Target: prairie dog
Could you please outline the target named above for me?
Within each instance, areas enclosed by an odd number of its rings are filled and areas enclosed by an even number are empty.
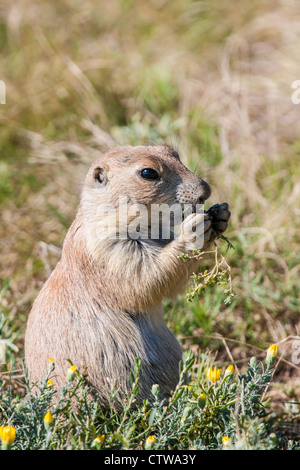
[[[56,386],[64,385],[69,358],[78,368],[86,367],[88,381],[99,397],[101,403],[105,406],[107,389],[114,382],[122,395],[130,389],[130,374],[138,357],[142,362],[138,399],[149,398],[152,385],[159,384],[162,398],[167,397],[177,384],[182,350],[177,340],[167,327],[163,318],[162,300],[167,297],[173,297],[184,288],[190,276],[197,268],[198,261],[184,262],[179,256],[193,238],[190,227],[203,224],[205,244],[209,242],[213,226],[215,231],[223,232],[227,227],[230,214],[226,203],[220,205],[220,210],[214,211],[214,219],[206,214],[191,213],[180,225],[180,234],[176,237],[150,239],[143,234],[137,239],[126,238],[124,223],[118,219],[114,225],[114,215],[110,208],[117,208],[121,196],[126,202],[128,210],[142,204],[147,210],[149,228],[151,224],[149,212],[153,204],[189,204],[193,207],[204,202],[211,194],[210,186],[184,166],[175,150],[164,146],[126,146],[115,148],[100,156],[91,166],[86,176],[76,217],[65,238],[61,259],[38,295],[29,316],[25,338],[25,359],[31,381],[37,382],[46,374],[49,356],[55,361]],[[103,236],[103,226],[117,230],[117,237]],[[106,214],[100,211],[104,207],[108,207]]]

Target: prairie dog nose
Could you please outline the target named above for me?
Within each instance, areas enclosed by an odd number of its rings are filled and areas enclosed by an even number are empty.
[[[182,204],[192,204],[194,205],[199,204],[203,204],[205,200],[209,198],[211,194],[211,189],[208,183],[204,180],[195,175],[192,181],[183,182],[178,189],[177,194],[178,201]]]
[[[197,204],[201,204],[211,196],[211,190],[210,186],[206,181],[201,178],[199,178],[201,187],[200,188],[200,193],[198,199]]]

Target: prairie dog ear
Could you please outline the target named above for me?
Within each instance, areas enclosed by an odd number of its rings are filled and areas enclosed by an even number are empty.
[[[94,183],[94,187],[105,187],[108,181],[106,168],[104,166],[98,167],[96,167],[93,172]]]

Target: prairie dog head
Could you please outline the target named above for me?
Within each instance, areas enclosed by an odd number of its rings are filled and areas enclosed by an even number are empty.
[[[92,164],[87,174],[83,187],[80,207],[84,226],[89,248],[92,252],[101,243],[109,231],[116,232],[120,238],[126,238],[128,226],[139,211],[140,223],[144,228],[151,226],[150,211],[153,205],[188,205],[195,206],[203,203],[211,194],[210,186],[202,179],[189,170],[182,164],[176,151],[168,147],[162,146],[126,146],[124,147],[117,147],[102,155]],[[124,208],[124,204],[128,208],[126,220],[120,217],[120,207]],[[141,229],[141,237],[146,237],[145,233]]]

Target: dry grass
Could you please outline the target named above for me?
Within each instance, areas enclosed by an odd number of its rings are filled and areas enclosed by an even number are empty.
[[[50,2],[19,0],[13,2],[2,0],[0,8],[0,77],[7,85],[7,104],[0,107],[0,191],[1,215],[0,238],[0,278],[11,280],[11,290],[7,293],[6,302],[17,323],[24,326],[30,305],[59,256],[59,248],[75,212],[82,178],[89,164],[99,152],[115,144],[161,142],[177,146],[184,160],[204,174],[214,189],[211,203],[229,200],[232,210],[231,231],[228,235],[237,249],[229,255],[237,297],[232,307],[221,306],[206,336],[216,333],[228,338],[231,353],[237,363],[249,357],[255,345],[262,349],[271,342],[279,343],[283,356],[278,375],[278,385],[283,402],[299,397],[299,366],[291,362],[294,341],[300,336],[300,292],[299,283],[300,261],[300,176],[299,163],[300,107],[291,103],[291,82],[299,78],[298,60],[300,44],[299,6],[296,0],[240,2],[197,2],[153,0],[139,3],[129,0],[94,3],[90,0]],[[191,309],[184,304],[183,309],[190,315]],[[22,352],[22,335],[20,341],[20,357]]]

